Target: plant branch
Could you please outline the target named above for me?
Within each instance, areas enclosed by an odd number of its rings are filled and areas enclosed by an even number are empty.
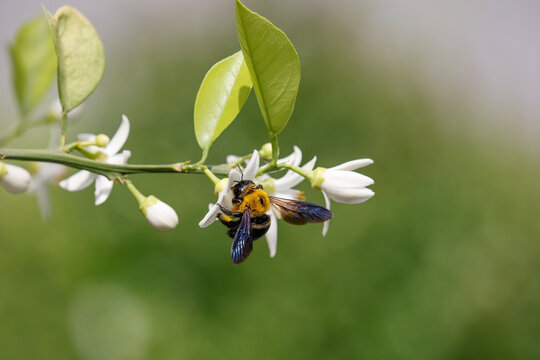
[[[42,150],[20,149],[0,149],[0,160],[15,160],[57,163],[74,168],[84,170],[103,175],[111,179],[117,178],[124,175],[142,173],[193,173],[204,174],[204,168],[209,167],[215,175],[228,175],[228,170],[218,166],[208,166],[192,164],[188,161],[169,164],[148,164],[134,165],[136,164],[122,165],[112,164],[93,160],[70,154],[64,152],[59,150]]]

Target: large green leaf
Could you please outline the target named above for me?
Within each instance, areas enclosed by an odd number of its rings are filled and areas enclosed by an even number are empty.
[[[15,92],[21,113],[24,117],[31,112],[42,100],[50,86],[56,72],[56,56],[53,43],[51,39],[47,22],[41,15],[22,26],[10,47],[11,56],[13,68],[13,77]]]
[[[105,61],[103,46],[97,32],[89,21],[75,9],[68,6],[63,6],[53,15],[44,7],[55,45],[58,62],[58,84],[59,96],[63,111],[68,112],[80,104],[94,91],[101,79],[104,71]]]
[[[247,99],[252,87],[252,81],[241,51],[240,51],[215,64],[208,72],[204,78],[201,85],[195,102],[194,119],[195,135],[200,146],[203,150],[207,151],[215,140],[234,120]]]
[[[297,52],[285,34],[268,20],[245,7],[241,2],[236,0],[236,16],[237,30],[242,51],[251,75],[256,96],[265,121],[271,134],[276,135],[285,127],[292,113],[297,95],[300,79],[300,64]]]

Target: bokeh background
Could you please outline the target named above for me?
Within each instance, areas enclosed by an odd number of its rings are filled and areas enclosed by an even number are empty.
[[[269,259],[265,242],[258,241],[248,261],[237,268],[229,260],[230,240],[219,223],[202,230],[197,225],[214,197],[211,184],[199,176],[139,175],[132,177],[144,194],[154,194],[178,209],[181,224],[171,233],[157,233],[147,224],[127,190],[117,185],[107,203],[95,208],[92,188],[75,194],[51,188],[53,217],[46,223],[41,219],[35,196],[12,196],[0,190],[0,359],[65,359],[110,360],[237,358],[242,359],[532,359],[540,357],[540,144],[540,46],[538,42],[540,6],[534,1],[479,1],[457,2],[417,0],[400,1],[278,1],[246,0],[245,4],[282,27],[297,48],[302,64],[302,81],[294,114],[279,140],[285,155],[296,145],[302,148],[306,160],[317,154],[319,166],[332,166],[354,158],[371,157],[376,163],[361,171],[375,180],[376,197],[361,205],[332,204],[335,218],[325,239],[319,225],[300,227],[280,224],[277,258]],[[104,79],[68,132],[73,138],[78,132],[114,133],[124,112],[131,118],[132,131],[126,147],[132,151],[131,163],[158,163],[200,158],[192,127],[193,104],[201,79],[212,64],[237,50],[233,1],[75,1],[69,2],[89,18],[102,36],[108,61]],[[208,160],[212,163],[222,162],[227,154],[244,154],[266,142],[264,125],[253,94],[235,123],[215,142]],[[6,49],[20,24],[41,13],[40,1],[0,1],[0,40]],[[0,54],[0,130],[17,120],[7,49]],[[49,133],[42,127],[9,144],[14,147],[44,147]],[[322,204],[322,195],[304,185],[308,199]],[[56,0],[43,3],[52,11],[65,4]]]

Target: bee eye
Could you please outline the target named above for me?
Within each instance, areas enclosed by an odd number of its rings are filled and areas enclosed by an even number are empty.
[[[262,190],[263,190],[263,185],[258,185],[258,188]]]

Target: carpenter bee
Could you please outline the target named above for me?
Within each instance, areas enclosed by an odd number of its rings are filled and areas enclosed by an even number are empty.
[[[252,180],[241,180],[232,187],[233,196],[232,203],[232,209],[221,208],[222,213],[218,215],[219,220],[228,228],[228,234],[233,240],[231,251],[231,259],[234,264],[240,264],[248,257],[252,250],[254,241],[266,234],[270,226],[271,218],[266,214],[271,207],[280,219],[292,224],[299,225],[323,222],[332,218],[333,214],[326,208],[313,203],[268,196],[261,185],[256,185]]]

